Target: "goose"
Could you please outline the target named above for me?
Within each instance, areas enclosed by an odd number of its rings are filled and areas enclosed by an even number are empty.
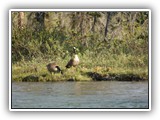
[[[80,61],[78,55],[76,53],[76,49],[77,48],[73,47],[74,55],[74,57],[70,59],[70,60],[65,67],[68,68],[72,67],[73,66],[74,67],[78,65]]]
[[[62,75],[63,73],[63,72],[60,68],[56,63],[50,63],[47,65],[46,66],[48,70],[51,74],[54,73],[59,73],[59,71]]]

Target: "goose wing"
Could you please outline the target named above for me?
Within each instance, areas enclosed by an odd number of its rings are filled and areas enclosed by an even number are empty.
[[[69,68],[73,66],[73,64],[74,60],[72,59],[67,63],[66,68]]]

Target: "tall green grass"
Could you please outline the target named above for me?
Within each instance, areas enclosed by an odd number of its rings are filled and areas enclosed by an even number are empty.
[[[123,55],[116,55],[118,56],[110,55],[107,57],[100,56],[98,57],[89,57],[85,55],[79,55],[80,60],[80,64],[76,67],[75,68],[73,67],[69,69],[66,69],[65,66],[70,58],[71,57],[66,57],[65,59],[59,58],[54,59],[37,58],[30,61],[24,61],[16,62],[18,63],[12,65],[12,80],[15,81],[21,81],[26,77],[32,75],[37,76],[39,77],[39,81],[65,81],[69,80],[74,81],[91,81],[92,79],[87,73],[91,72],[93,73],[97,73],[103,76],[106,75],[116,74],[118,75],[129,74],[133,74],[138,76],[144,79],[148,79],[148,68],[147,63],[148,65],[146,58],[143,56],[134,56],[122,54]],[[55,62],[60,66],[64,73],[62,76],[60,73],[53,74],[51,75],[47,70],[46,65],[51,62]],[[37,71],[35,69],[36,67]]]

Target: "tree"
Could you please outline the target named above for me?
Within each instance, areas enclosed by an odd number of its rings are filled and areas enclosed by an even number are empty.
[[[106,20],[105,33],[104,37],[105,37],[104,41],[108,40],[107,39],[108,27],[110,20],[110,18],[111,12],[106,12]]]
[[[19,29],[23,29],[24,27],[25,14],[24,12],[19,12],[18,17],[18,27]]]

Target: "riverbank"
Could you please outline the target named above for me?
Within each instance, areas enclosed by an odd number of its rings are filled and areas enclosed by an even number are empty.
[[[30,81],[37,82],[42,82],[63,81],[108,81],[112,80],[119,81],[141,81],[148,80],[148,66],[144,65],[141,60],[140,62],[139,59],[141,58],[130,56],[126,56],[120,55],[122,56],[117,56],[115,59],[111,58],[107,60],[101,58],[101,62],[97,62],[100,60],[96,58],[95,57],[94,61],[89,60],[88,61],[86,57],[80,56],[81,61],[80,65],[75,68],[66,69],[65,66],[69,57],[65,59],[61,60],[62,59],[57,59],[56,62],[61,68],[63,71],[63,75],[59,73],[54,74],[53,72],[52,76],[47,70],[46,65],[53,60],[49,59],[46,59],[38,58],[31,61],[24,61],[18,62],[14,64],[12,62],[12,81],[27,82],[32,82]]]
[[[11,40],[11,47],[12,47],[10,52],[12,56],[12,81],[44,81],[42,82],[51,81],[98,81],[102,80],[106,81],[111,80],[130,81],[135,80],[148,80],[149,52],[149,12],[145,11],[133,12],[126,11],[102,12],[58,12],[18,12],[14,11],[11,16],[12,22],[11,30],[12,36],[10,36]],[[80,60],[80,64],[75,68],[66,69],[65,67],[66,65],[73,55],[73,47],[76,47],[76,52]],[[57,63],[63,71],[63,76],[59,73],[51,75],[47,70],[46,67],[47,64],[54,61]],[[19,23],[24,23],[22,27]]]

